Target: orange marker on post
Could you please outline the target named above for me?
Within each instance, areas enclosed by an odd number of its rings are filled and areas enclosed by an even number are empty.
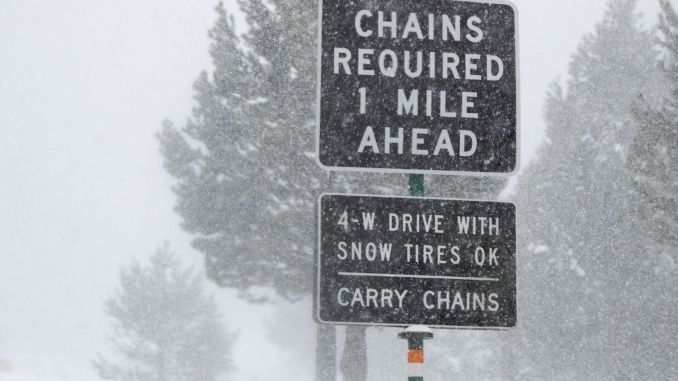
[[[408,340],[408,381],[423,381],[424,377],[424,340],[433,338],[433,334],[430,328],[423,326],[410,326],[403,332],[399,334],[399,338]]]

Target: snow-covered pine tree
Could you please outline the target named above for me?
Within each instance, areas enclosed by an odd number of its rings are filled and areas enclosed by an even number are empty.
[[[233,369],[230,351],[235,336],[226,330],[214,301],[203,294],[202,284],[203,278],[190,269],[185,269],[166,246],[159,249],[150,259],[150,265],[144,266],[136,261],[120,272],[120,289],[106,303],[106,311],[113,320],[113,329],[110,338],[112,352],[106,356],[99,354],[93,363],[100,377],[104,379],[126,381],[152,380],[169,381],[217,381],[223,373]]]
[[[252,301],[262,301],[252,288],[273,288],[283,297],[293,300],[312,294],[314,211],[315,198],[328,180],[312,161],[315,84],[314,62],[316,19],[314,1],[270,2],[240,1],[241,8],[247,19],[249,32],[242,38],[235,33],[233,20],[221,3],[216,9],[218,19],[210,32],[213,73],[203,72],[194,87],[196,103],[193,118],[179,131],[167,123],[159,138],[168,172],[176,178],[177,211],[183,217],[183,229],[194,235],[193,245],[204,254],[208,277],[219,285],[240,290],[242,296]],[[333,327],[318,326],[317,380],[334,380],[335,336]]]
[[[659,26],[659,45],[664,54],[661,66],[672,89],[672,95],[658,104],[640,101],[636,110],[636,118],[641,125],[628,159],[629,167],[634,175],[634,182],[642,199],[641,210],[652,226],[655,240],[678,250],[678,15],[668,0],[660,0],[662,10]]]
[[[656,65],[651,33],[641,28],[635,0],[611,0],[604,17],[593,33],[585,37],[570,64],[570,77],[565,88],[555,85],[549,96],[546,108],[547,140],[535,161],[520,178],[516,193],[519,212],[519,304],[520,328],[516,346],[520,359],[516,380],[561,380],[584,379],[606,380],[665,379],[668,364],[664,362],[667,345],[666,331],[659,326],[639,325],[643,321],[655,321],[668,307],[660,297],[675,288],[652,275],[658,259],[648,249],[648,226],[635,214],[637,198],[632,193],[632,177],[625,165],[638,126],[630,110],[638,96],[653,100],[661,99],[665,91]]]
[[[180,132],[167,124],[160,137],[167,170],[178,180],[176,209],[183,218],[183,228],[194,235],[193,245],[205,255],[207,272],[210,278],[221,286],[233,287],[245,292],[256,286],[273,287],[284,297],[295,298],[308,294],[312,285],[312,240],[306,237],[312,232],[313,220],[305,218],[313,208],[313,196],[321,186],[321,180],[308,155],[312,148],[302,138],[312,122],[314,89],[313,68],[299,52],[313,49],[312,41],[304,36],[313,33],[314,27],[307,22],[313,13],[310,1],[292,12],[285,6],[275,12],[259,1],[243,2],[252,32],[242,39],[235,34],[233,22],[221,4],[217,8],[218,18],[209,35],[212,40],[211,54],[214,65],[212,75],[203,72],[195,85],[196,104],[193,117]],[[291,30],[281,25],[280,18],[296,26]],[[247,297],[256,299],[257,295],[243,293]]]
[[[192,118],[179,130],[168,121],[159,137],[167,171],[176,179],[177,211],[183,219],[182,228],[194,236],[193,246],[205,255],[207,274],[217,285],[239,289],[244,297],[256,302],[260,295],[253,291],[262,287],[274,289],[281,296],[291,300],[309,296],[313,292],[315,231],[314,207],[321,191],[407,195],[408,176],[369,174],[329,174],[321,170],[314,161],[316,74],[317,5],[316,0],[240,0],[239,4],[246,17],[248,31],[241,37],[234,32],[234,21],[221,4],[216,9],[218,18],[209,35],[211,39],[212,73],[203,72],[194,85],[196,105]],[[504,188],[505,180],[493,178],[438,178],[427,178],[427,194],[447,197],[490,198]],[[360,351],[352,351],[352,355],[363,356]]]
[[[659,36],[658,43],[662,56],[659,65],[671,90],[667,97],[657,102],[641,99],[636,103],[635,114],[639,127],[627,161],[640,202],[638,206],[638,215],[642,216],[650,233],[650,237],[657,245],[649,251],[660,258],[651,262],[654,266],[653,276],[668,288],[654,295],[654,304],[660,304],[663,308],[657,309],[652,317],[655,335],[661,337],[662,333],[674,332],[663,337],[667,349],[656,354],[652,360],[656,367],[667,370],[675,375],[678,354],[678,324],[675,318],[678,314],[678,297],[675,291],[675,286],[678,282],[678,105],[678,15],[668,0],[660,0],[661,10],[658,32]]]

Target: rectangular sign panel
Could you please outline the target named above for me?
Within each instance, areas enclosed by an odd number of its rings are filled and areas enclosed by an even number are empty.
[[[509,328],[516,325],[515,206],[507,203],[435,199],[337,195],[325,194],[319,200],[318,286],[316,298],[317,319],[323,323],[385,325],[422,325],[445,328]]]
[[[516,13],[514,7],[508,3],[447,0],[322,0],[320,7],[319,76],[318,85],[318,160],[323,167],[334,169],[429,173],[459,173],[509,174],[517,170],[518,119],[518,75]]]

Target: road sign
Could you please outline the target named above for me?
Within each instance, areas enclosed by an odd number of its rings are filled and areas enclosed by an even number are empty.
[[[511,174],[517,169],[518,121],[518,70],[516,10],[509,3],[447,0],[416,0],[368,1],[322,0],[320,6],[317,157],[320,165],[328,169],[390,172]]]
[[[510,328],[516,325],[515,206],[507,203],[435,199],[325,194],[319,199],[319,234],[316,318],[323,323],[399,326],[420,325],[445,328]]]

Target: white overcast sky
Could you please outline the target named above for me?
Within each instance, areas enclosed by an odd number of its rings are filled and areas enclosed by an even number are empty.
[[[207,31],[214,21],[214,1],[149,0],[123,1],[75,0],[3,0],[0,9],[0,214],[0,358],[14,363],[15,372],[37,375],[41,379],[83,379],[95,376],[88,362],[95,352],[103,349],[107,325],[102,302],[116,288],[118,269],[133,257],[143,258],[165,240],[188,262],[200,266],[201,257],[188,246],[189,239],[179,228],[169,176],[164,172],[155,137],[165,117],[183,124],[192,108],[192,84],[201,70],[210,68]],[[557,78],[566,79],[569,58],[582,37],[603,16],[605,0],[516,0],[520,18],[523,165],[532,159],[543,134],[542,109],[547,86]],[[293,379],[301,369],[285,365],[291,359],[265,326],[286,307],[249,307],[224,290],[211,289],[222,302],[227,321],[241,333],[235,353],[240,369],[233,379],[253,381],[273,374],[276,380]],[[655,24],[657,9],[656,0],[639,1],[648,23]],[[311,346],[312,341],[301,338],[298,346]],[[261,352],[270,355],[268,361],[260,361]],[[235,9],[235,1],[229,0],[226,6]],[[311,310],[299,316],[310,319]],[[310,371],[301,374],[310,378]]]

